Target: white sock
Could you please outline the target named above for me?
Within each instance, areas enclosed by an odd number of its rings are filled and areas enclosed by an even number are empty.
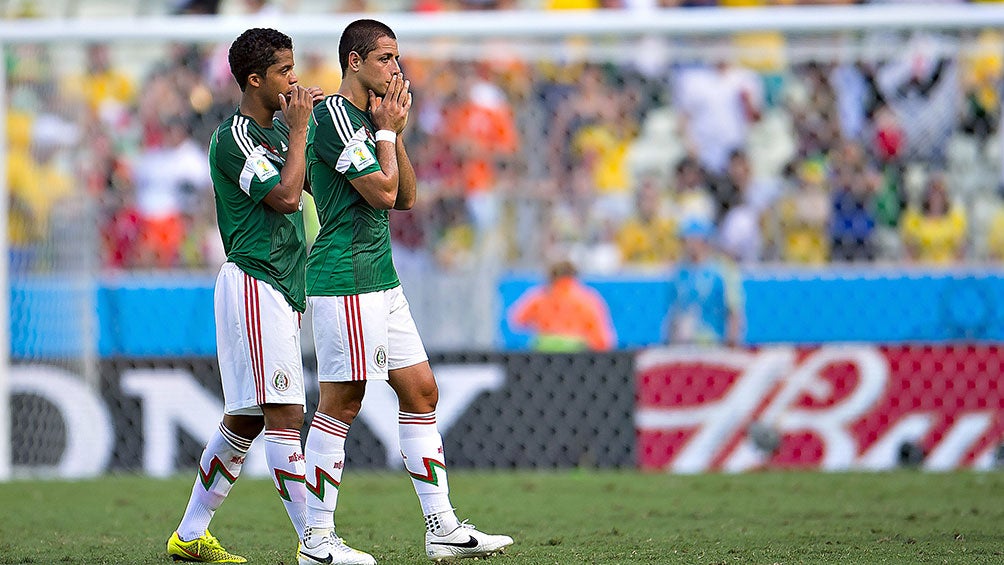
[[[215,512],[225,499],[240,473],[247,452],[253,440],[236,435],[221,423],[207,443],[200,460],[198,478],[193,486],[191,496],[182,519],[177,529],[180,538],[184,541],[190,541],[204,535]]]
[[[307,515],[306,525],[322,534],[334,529],[334,517],[345,459],[345,441],[350,425],[323,413],[316,412],[312,420],[304,450],[306,461]]]
[[[306,488],[304,482],[305,465],[301,445],[300,430],[292,428],[288,429],[268,429],[264,432],[266,461],[271,470],[272,478],[299,539],[303,537],[306,520]]]
[[[439,433],[434,412],[423,414],[399,412],[399,435],[402,454],[406,469],[412,477],[413,486],[419,498],[428,530],[440,536],[453,531],[459,524],[449,499],[449,490],[442,439]]]

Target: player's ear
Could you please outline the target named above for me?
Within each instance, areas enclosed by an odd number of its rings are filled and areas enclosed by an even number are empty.
[[[248,76],[247,84],[256,88],[260,88],[263,82],[263,77],[257,73],[253,73]]]
[[[348,65],[350,69],[354,71],[358,71],[360,66],[362,62],[362,57],[355,51],[351,51],[348,56]]]

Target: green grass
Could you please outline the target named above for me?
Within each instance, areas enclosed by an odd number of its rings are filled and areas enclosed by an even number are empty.
[[[840,563],[1004,563],[1004,474],[895,472],[873,474],[771,473],[684,476],[594,471],[478,473],[458,470],[450,474],[452,498],[461,515],[488,531],[511,534],[517,542],[506,555],[490,558],[490,564],[647,563],[751,564]],[[191,487],[190,478],[158,480],[132,476],[117,476],[79,482],[21,481],[0,484],[0,564],[166,564],[165,541],[180,517]],[[348,472],[340,497],[339,531],[353,545],[372,553],[383,564],[424,563],[422,519],[410,482],[399,473]],[[268,481],[241,479],[211,526],[224,545],[258,565],[294,565],[296,540],[275,491]]]

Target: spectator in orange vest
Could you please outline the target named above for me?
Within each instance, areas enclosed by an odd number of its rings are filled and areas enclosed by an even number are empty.
[[[616,338],[608,307],[601,295],[595,290],[583,284],[579,279],[574,265],[568,261],[559,261],[551,266],[548,283],[528,290],[510,309],[510,325],[517,330],[523,329],[535,332],[534,349],[541,351],[607,351],[614,346]]]

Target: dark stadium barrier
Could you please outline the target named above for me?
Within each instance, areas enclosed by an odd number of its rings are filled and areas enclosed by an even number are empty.
[[[668,472],[737,472],[765,468],[792,468],[881,470],[902,464],[902,453],[909,452],[908,463],[932,470],[999,468],[1004,434],[1004,346],[979,344],[890,346],[847,344],[814,348],[785,346],[750,349],[672,347],[606,354],[456,353],[432,358],[442,391],[437,417],[452,468],[640,468]],[[11,374],[14,466],[17,472],[79,477],[114,471],[136,471],[155,476],[192,472],[206,437],[217,425],[222,405],[215,358],[163,359],[114,358],[101,361],[99,395],[71,371],[51,365],[15,365]],[[350,469],[385,469],[399,467],[395,398],[388,386],[370,385],[359,419],[350,431],[347,449]],[[265,475],[264,457],[253,448],[245,468],[250,475]],[[313,374],[308,370],[308,419],[317,403]]]
[[[437,416],[451,467],[507,468],[634,467],[633,386],[633,354],[624,352],[611,354],[569,354],[561,355],[465,353],[433,356],[432,362],[442,390]],[[109,471],[141,471],[156,476],[189,471],[196,465],[204,441],[219,422],[222,398],[215,357],[165,359],[112,358],[101,361],[100,398],[88,392],[85,382],[68,371],[45,365],[15,365],[12,381],[14,467],[25,469],[53,468],[56,475],[83,476]],[[370,384],[360,417],[351,429],[347,443],[348,465],[353,468],[384,468],[400,466],[397,444],[397,406],[389,387],[380,382]],[[307,359],[308,423],[317,401],[313,359]],[[264,474],[263,459],[252,453],[246,468],[252,473]]]

